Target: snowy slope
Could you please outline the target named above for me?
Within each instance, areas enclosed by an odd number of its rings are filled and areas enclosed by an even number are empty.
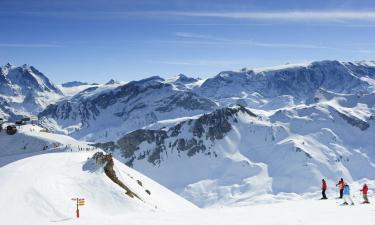
[[[7,135],[4,129],[0,134],[0,166],[7,164],[16,160],[28,157],[35,155],[53,152],[70,151],[79,151],[80,148],[93,148],[86,143],[78,141],[68,136],[58,134],[50,133],[45,132],[43,128],[35,125],[25,125],[17,128],[19,129],[15,135]]]
[[[342,225],[359,223],[365,225],[373,224],[375,205],[340,206],[341,201],[333,198],[337,195],[333,182],[329,182],[328,201],[315,200],[319,198],[319,192],[301,195],[282,193],[277,195],[263,194],[259,193],[249,201],[234,201],[233,205],[242,207],[232,207],[228,208],[221,205],[210,209],[199,209],[143,175],[114,159],[114,170],[120,179],[143,200],[128,197],[122,189],[105,175],[103,168],[90,159],[95,151],[50,152],[46,154],[41,154],[37,152],[32,156],[0,166],[0,216],[2,224],[11,225],[78,224],[108,225],[119,224],[154,224],[158,225],[193,224],[223,225],[232,224],[246,224],[250,222],[258,224],[275,224],[275,222],[283,224],[330,224],[334,222]],[[19,132],[24,136],[5,136],[13,139],[14,142],[26,140],[26,136],[43,141],[50,141],[77,144],[77,141],[68,137],[41,132],[29,131],[33,126],[27,126]],[[361,180],[351,184],[354,201],[358,204],[361,200],[358,190],[363,183],[367,182],[370,187],[370,201],[373,201],[375,181]],[[75,206],[72,198],[79,197],[85,198],[87,204],[80,208],[80,219],[75,218]],[[237,197],[233,191],[233,201]],[[149,190],[151,195],[147,194],[145,190]],[[13,146],[9,143],[8,147]]]
[[[33,67],[26,64],[20,67],[13,66],[9,63],[4,66],[0,67],[0,117],[14,119],[19,115],[25,115],[36,114],[43,110],[48,105],[60,99],[63,95],[61,91],[53,84],[49,80],[45,75]]]
[[[311,105],[304,105],[277,111],[271,114],[257,110],[255,115],[251,110],[238,106],[223,109],[161,129],[141,129],[130,133],[116,141],[97,145],[116,155],[114,156],[200,206],[228,205],[251,201],[260,194],[277,194],[283,192],[302,193],[320,190],[320,180],[325,176],[332,184],[341,177],[351,182],[366,178],[375,180],[375,155],[373,149],[375,143],[372,137],[375,132],[375,122],[372,117],[375,113],[373,101],[374,95],[360,97],[355,107],[347,108],[350,96],[340,104],[336,98]]]
[[[189,225],[194,224],[217,225],[226,225],[230,224],[245,225],[252,223],[260,225],[272,225],[277,224],[300,225],[332,224],[349,225],[357,224],[366,225],[372,225],[375,218],[374,212],[375,208],[373,204],[367,205],[345,206],[340,206],[341,201],[332,199],[324,201],[297,198],[279,203],[265,204],[257,204],[252,206],[215,208],[196,210],[179,210],[171,212],[161,211],[146,212],[132,211],[127,210],[126,213],[117,214],[95,213],[90,215],[88,211],[89,203],[82,209],[80,219],[75,219],[70,213],[67,217],[47,219],[47,217],[36,219],[33,221],[27,221],[27,224],[35,225],[56,224],[69,225],[73,224],[110,225],[120,224],[137,225],[141,224],[164,225]],[[14,218],[7,217],[1,217],[7,225],[24,224],[24,221],[18,217]],[[75,210],[72,207],[67,210]]]
[[[65,132],[80,139],[100,142],[102,147],[114,152],[117,158],[139,170],[192,201],[201,206],[231,204],[236,201],[246,201],[261,193],[295,192],[300,193],[316,190],[322,177],[328,177],[332,182],[342,176],[351,181],[366,178],[374,179],[374,164],[375,156],[371,146],[375,145],[373,141],[375,106],[374,98],[375,82],[375,62],[354,62],[320,61],[305,64],[289,65],[252,70],[243,70],[239,72],[225,71],[212,78],[202,80],[188,77],[182,74],[167,80],[155,77],[133,82],[113,88],[101,89],[90,89],[49,107],[40,114],[45,126],[49,126],[57,131]],[[224,109],[224,115],[229,110],[231,121],[214,111],[217,103],[225,108],[236,103],[245,106],[257,116],[245,115],[233,115],[230,108]],[[289,186],[290,174],[300,181],[297,185]],[[196,127],[193,123],[204,123],[208,128]],[[311,177],[306,181],[305,176]],[[177,175],[174,171],[181,171]]]
[[[17,161],[0,168],[0,176],[2,183],[0,190],[1,195],[0,202],[1,209],[0,216],[3,220],[12,222],[6,224],[15,224],[20,223],[37,224],[41,222],[50,222],[72,218],[75,211],[75,206],[71,198],[82,197],[86,199],[87,205],[81,208],[81,216],[106,215],[117,215],[137,211],[171,210],[194,209],[194,206],[146,177],[115,160],[115,169],[119,178],[143,200],[128,197],[121,188],[111,181],[103,172],[101,168],[94,168],[87,166],[87,158],[92,156],[92,152],[76,152],[74,153],[52,153],[34,156]],[[137,180],[142,181],[142,186],[138,184]],[[144,190],[149,190],[151,194],[147,194]],[[18,216],[21,210],[22,217]]]
[[[0,135],[0,178],[1,182],[0,189],[0,217],[5,224],[37,224],[62,220],[70,219],[74,216],[75,205],[70,198],[77,197],[82,197],[86,199],[87,205],[83,207],[81,211],[82,215],[120,215],[131,212],[144,212],[163,211],[186,210],[195,209],[195,206],[145,176],[114,159],[113,169],[118,179],[137,196],[132,198],[125,194],[125,190],[111,180],[104,171],[104,166],[90,158],[99,150],[66,136],[41,132],[38,126],[27,125],[22,127],[16,135],[6,135],[3,131]],[[40,149],[45,146],[49,146],[44,150]],[[58,143],[62,146],[54,145]]]
[[[212,78],[204,80],[192,78],[181,74],[169,79],[154,77],[127,83],[119,83],[111,81],[106,84],[88,88],[47,107],[40,115],[42,125],[56,132],[68,134],[80,140],[95,141],[100,146],[114,153],[117,158],[199,205],[204,206],[235,205],[240,202],[251,202],[257,196],[263,194],[278,194],[284,192],[301,194],[319,189],[320,179],[325,176],[332,183],[342,176],[352,182],[365,178],[374,179],[374,156],[373,145],[375,102],[375,62],[359,62],[319,61],[305,64],[289,65],[236,72],[225,71]],[[299,182],[295,185],[290,185],[290,176]],[[246,107],[229,107],[237,103]],[[216,111],[218,105],[224,108]]]

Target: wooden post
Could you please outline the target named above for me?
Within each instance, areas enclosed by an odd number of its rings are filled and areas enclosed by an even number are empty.
[[[76,217],[78,218],[80,217],[79,210],[79,206],[84,206],[85,204],[85,199],[83,198],[79,199],[81,198],[72,198],[71,200],[76,202]]]
[[[79,218],[79,198],[77,198],[76,207],[76,217]]]

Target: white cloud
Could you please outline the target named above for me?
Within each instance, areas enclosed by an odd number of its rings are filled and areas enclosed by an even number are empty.
[[[170,65],[179,65],[198,66],[237,66],[247,64],[253,60],[207,60],[201,59],[203,60],[187,60],[179,61],[175,60],[155,61],[148,61],[151,63],[163,64]]]
[[[63,47],[62,45],[50,44],[33,44],[15,43],[0,43],[0,47],[11,48],[58,48]]]
[[[294,11],[62,11],[22,11],[18,13],[34,16],[42,16],[67,17],[93,19],[121,19],[132,18],[135,16],[156,18],[154,17],[164,17],[166,18],[178,16],[189,17],[202,17],[217,18],[240,19],[254,20],[271,21],[279,22],[280,21],[315,21],[334,22],[357,21],[375,21],[375,11],[367,10],[349,11],[327,10],[318,10],[314,11],[304,10]],[[214,24],[194,24],[197,25],[216,25]],[[219,24],[220,25],[231,25],[229,24]]]
[[[295,48],[316,49],[327,49],[330,47],[319,45],[310,44],[288,43],[275,43],[261,42],[250,40],[234,40],[203,34],[199,34],[188,32],[177,32],[175,35],[183,40],[174,40],[158,41],[164,43],[176,44],[199,45],[239,45],[259,47],[272,48]]]
[[[357,52],[359,53],[366,54],[375,54],[375,50],[358,50]]]
[[[280,12],[166,12],[166,14],[181,16],[194,17],[211,17],[220,18],[243,19],[265,20],[304,21],[308,20],[313,21],[330,21],[353,20],[375,20],[375,11],[284,11]]]

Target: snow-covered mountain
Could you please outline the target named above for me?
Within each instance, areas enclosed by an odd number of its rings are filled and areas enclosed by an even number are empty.
[[[125,222],[129,224],[205,224],[212,225],[237,223],[243,225],[251,221],[261,224],[274,224],[275,220],[279,223],[296,225],[304,221],[310,225],[333,221],[346,225],[352,224],[355,216],[356,221],[364,225],[370,225],[374,219],[372,205],[363,205],[340,207],[334,198],[336,192],[332,181],[327,181],[331,188],[328,192],[330,200],[318,201],[319,192],[305,195],[299,195],[292,193],[281,193],[276,196],[267,194],[255,193],[250,202],[234,202],[240,192],[249,186],[238,184],[237,189],[233,186],[230,194],[234,205],[247,205],[244,207],[220,207],[209,209],[198,209],[193,205],[142,174],[126,166],[119,161],[84,143],[63,135],[48,133],[38,126],[27,125],[21,126],[18,133],[11,136],[0,131],[0,181],[0,217],[3,224],[49,224],[53,223],[72,224],[121,224]],[[216,111],[210,115],[203,116],[200,120],[205,129],[207,125],[222,124],[213,117],[222,118],[224,123],[238,124],[253,121],[259,123],[264,119],[245,108],[238,106]],[[221,175],[226,178],[221,185],[231,184],[238,173],[250,174],[245,168],[256,174],[268,168],[263,163],[245,163],[241,166],[242,157],[228,154],[228,160],[220,165],[233,169]],[[189,171],[174,170],[174,176],[180,175],[178,182],[188,177],[189,173],[198,174],[199,170],[206,171],[207,167],[198,167],[199,164],[191,164]],[[350,184],[354,193],[365,181],[370,187],[370,200],[374,196],[375,181],[364,179]],[[245,181],[254,188],[268,181],[259,174]],[[75,197],[84,198],[86,204],[80,207],[80,219],[75,218],[75,202],[70,199]],[[212,131],[208,137],[214,141],[222,140],[220,134],[228,133],[225,124],[218,132]],[[224,201],[231,200],[223,198],[229,193],[230,187],[223,187],[220,193]],[[201,158],[206,166],[212,166],[212,160],[207,155]],[[209,181],[204,181],[198,189],[197,196]],[[354,199],[357,204],[362,199],[357,194]],[[200,117],[196,117],[190,124],[196,124]],[[218,197],[211,193],[201,197]],[[211,186],[214,192],[217,181]],[[39,149],[47,145],[50,147],[44,150]],[[166,161],[162,160],[159,165],[163,165]],[[216,158],[222,161],[219,154]],[[301,152],[293,154],[305,155]],[[215,176],[222,177],[218,172]],[[187,163],[192,158],[186,158]],[[263,215],[273,215],[267,218]],[[80,151],[78,146],[85,149]],[[237,161],[237,166],[232,162]],[[8,152],[4,153],[5,148]]]
[[[138,212],[149,213],[159,211],[194,210],[195,206],[147,177],[132,169],[108,155],[106,155],[100,150],[67,136],[45,132],[41,127],[29,125],[21,126],[15,135],[7,135],[4,131],[0,132],[0,178],[2,182],[0,186],[0,207],[4,210],[0,211],[0,216],[5,224],[24,224],[27,220],[27,224],[38,224],[61,220],[74,217],[75,205],[71,198],[85,198],[86,206],[80,208],[82,217],[93,215],[109,216],[120,215],[132,212]],[[21,210],[23,216],[19,216]]]
[[[374,83],[375,77],[375,62],[358,62],[319,61],[311,63],[294,65],[286,65],[282,66],[237,72],[229,71],[222,72],[212,78],[205,80],[195,91],[200,94],[220,102],[224,106],[235,103],[237,103],[254,108],[271,109],[277,109],[286,106],[309,102],[313,101],[314,96],[317,91],[322,90],[345,94],[353,94],[370,93],[375,91],[375,87]]]
[[[324,177],[332,184],[341,177],[350,182],[366,178],[375,179],[375,154],[373,150],[375,129],[375,93],[360,96],[352,94],[342,95],[333,94],[325,91],[320,91],[319,100],[315,103],[307,105],[303,104],[279,110],[269,111],[250,109],[241,106],[225,107],[214,112],[156,129],[140,129],[127,134],[116,141],[98,144],[102,148],[112,153],[120,160],[147,175],[200,206],[225,205],[249,201],[262,194],[277,194],[283,192],[303,193],[319,190],[320,180]]]
[[[366,62],[319,61],[310,63],[240,71],[241,72],[226,71],[206,80],[191,78],[181,74],[168,80],[156,76],[141,80],[122,83],[112,81],[105,84],[82,89],[48,107],[39,114],[40,122],[50,130],[67,134],[78,139],[96,142],[98,146],[113,154],[115,158],[140,171],[200,206],[217,206],[251,202],[258,196],[293,192],[300,194],[319,190],[321,178],[325,177],[332,185],[340,176],[351,182],[363,179],[375,179],[375,160],[373,136],[375,132],[375,62]]]
[[[60,99],[63,95],[61,91],[53,84],[49,80],[45,75],[32,66],[24,65],[19,67],[13,66],[9,63],[0,67],[0,117],[13,119],[17,117],[17,115],[28,115],[33,114],[35,115],[44,109],[48,105]]]
[[[50,106],[40,114],[46,125],[57,131],[67,133],[79,138],[83,138],[87,140],[113,140],[125,133],[151,124],[161,120],[197,115],[215,110],[215,104],[222,107],[237,104],[257,109],[270,110],[275,110],[300,104],[307,104],[314,103],[321,90],[341,94],[363,94],[375,92],[375,62],[358,62],[320,61],[305,64],[291,65],[285,65],[277,67],[252,70],[242,70],[238,72],[229,71],[221,72],[217,76],[205,80],[188,77],[182,74],[166,80],[159,77],[151,77],[143,80],[124,83],[109,82],[105,85],[92,86],[86,89],[84,85],[78,85],[79,91],[71,92],[78,94]]]
[[[67,133],[77,138],[89,140],[111,140],[128,132],[156,122],[162,120],[194,115],[214,110],[217,106],[213,101],[189,91],[179,89],[170,82],[158,77],[151,77],[146,79],[138,81],[133,81],[125,84],[119,83],[108,83],[102,86],[89,88],[79,93],[71,98],[65,99],[49,106],[42,112],[39,115],[43,124],[54,130]]]

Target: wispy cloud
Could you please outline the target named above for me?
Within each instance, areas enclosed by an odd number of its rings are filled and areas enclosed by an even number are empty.
[[[0,43],[0,47],[5,48],[60,48],[65,46],[54,44],[35,44],[17,43]]]
[[[225,39],[219,38],[209,35],[204,34],[200,34],[188,32],[176,32],[175,36],[183,38],[201,39],[205,40],[218,41],[228,41]]]
[[[168,14],[177,16],[196,17],[210,17],[221,18],[242,19],[265,20],[274,20],[281,21],[279,20],[290,21],[331,21],[354,20],[368,20],[375,21],[375,11],[282,11],[280,12],[165,12]]]
[[[366,54],[375,54],[375,50],[358,50],[357,52],[359,53]]]
[[[180,40],[170,40],[158,41],[160,42],[172,44],[200,45],[239,45],[259,47],[272,48],[294,48],[317,49],[326,49],[331,47],[319,45],[310,44],[290,43],[277,43],[261,42],[250,40],[236,40],[223,38],[210,35],[203,34],[199,34],[188,32],[177,32],[175,36],[182,39]]]
[[[196,60],[185,60],[181,61],[175,60],[167,60],[161,61],[157,60],[153,61],[148,61],[151,63],[161,64],[172,65],[193,66],[239,66],[248,64],[248,63],[254,61],[252,60],[210,60],[204,59],[198,60],[200,59]]]
[[[309,10],[283,11],[154,11],[149,11],[28,11],[12,12],[33,16],[65,17],[68,17],[86,19],[122,19],[133,18],[138,16],[144,18],[146,17],[151,18],[161,17],[159,18],[167,18],[179,16],[180,17],[191,17],[214,18],[239,19],[247,20],[268,21],[266,22],[272,21],[276,22],[285,21],[295,21],[299,22],[302,21],[331,22],[363,21],[375,21],[375,10],[340,11],[336,10],[317,10],[313,11]],[[203,23],[191,24],[191,23],[187,25],[215,25],[215,23]],[[217,25],[231,25],[224,23],[217,23]]]

